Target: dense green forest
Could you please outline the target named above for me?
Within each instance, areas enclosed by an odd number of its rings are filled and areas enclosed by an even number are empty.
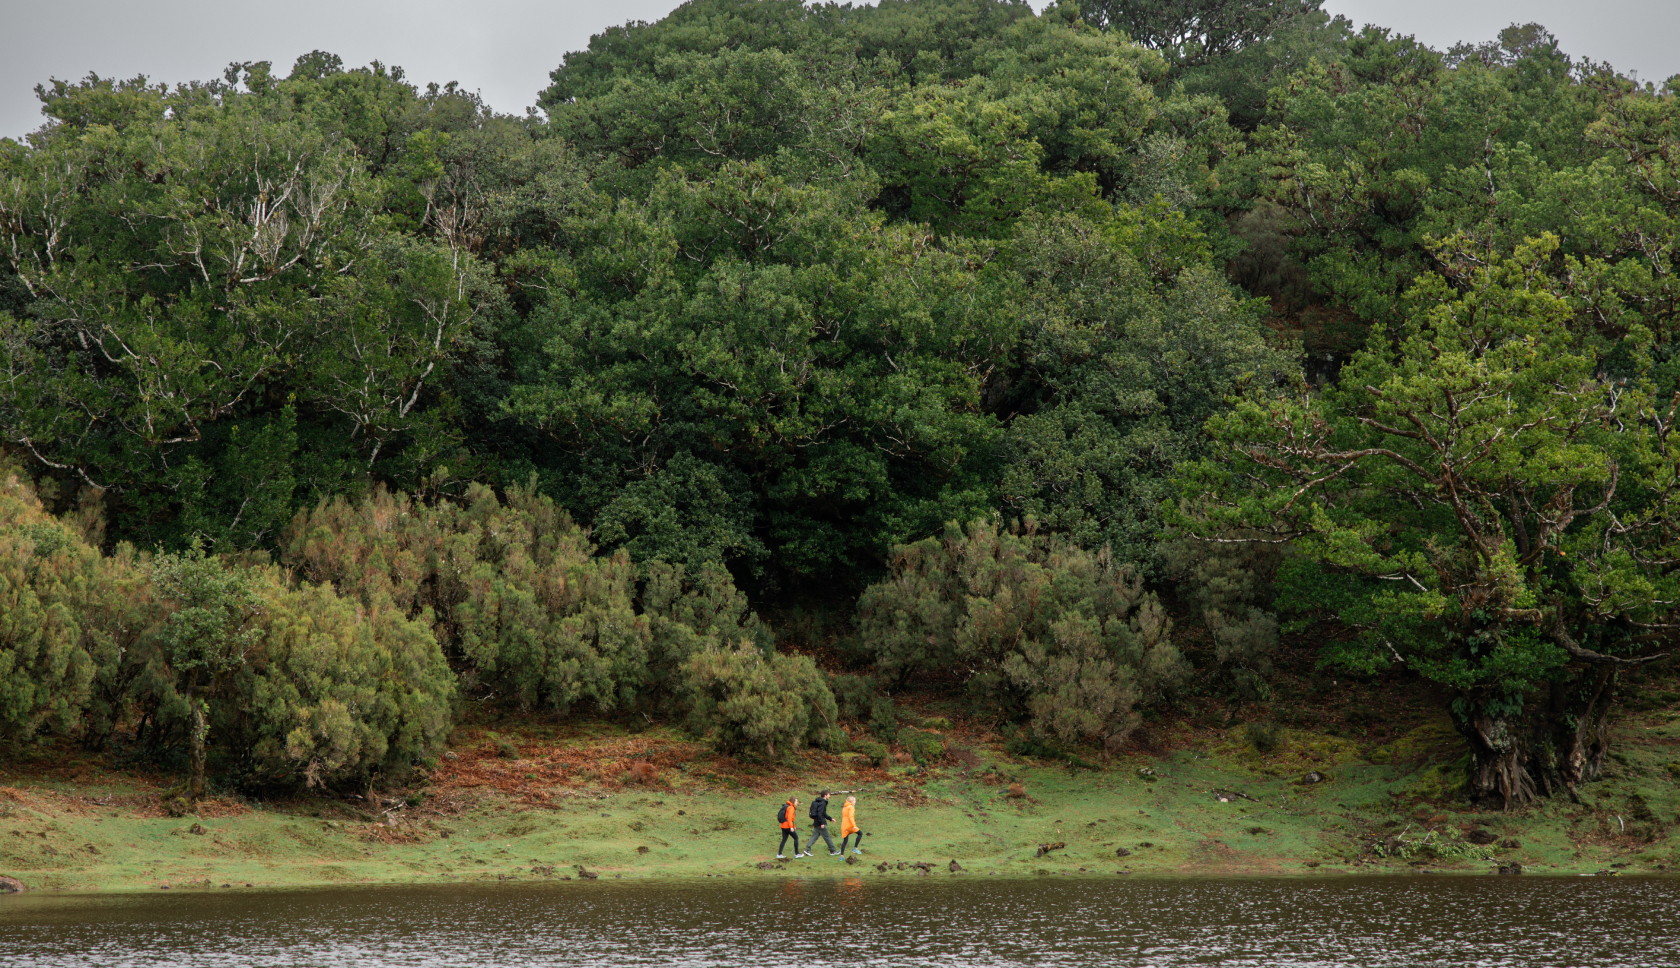
[[[611,28],[560,61],[526,117],[498,115],[457,84],[418,86],[380,62],[357,69],[322,51],[181,86],[93,77],[38,87],[46,122],[21,142],[0,141],[0,741],[55,735],[192,764],[195,780],[250,787],[364,783],[434,757],[464,709],[672,717],[742,757],[897,741],[891,697],[935,683],[1026,747],[1101,756],[1151,714],[1196,691],[1263,700],[1279,637],[1303,637],[1338,675],[1403,674],[1431,684],[1467,741],[1470,797],[1508,805],[1572,791],[1603,768],[1612,706],[1680,637],[1680,281],[1680,75],[1659,87],[1569,56],[1536,24],[1444,51],[1323,13],[1320,0],[1063,0],[1037,15],[1021,0],[882,0],[871,7],[778,0],[691,0],[660,22]],[[1214,648],[1181,652],[1174,625],[1206,629]],[[799,617],[801,648],[758,615]]]

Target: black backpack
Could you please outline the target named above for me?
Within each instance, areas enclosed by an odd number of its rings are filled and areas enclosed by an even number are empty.
[[[776,822],[779,825],[792,819],[789,815],[791,811],[790,805],[785,802],[778,806],[776,814]]]
[[[827,800],[819,798],[811,802],[808,811],[809,818],[813,820],[821,820],[826,810],[826,806]]]

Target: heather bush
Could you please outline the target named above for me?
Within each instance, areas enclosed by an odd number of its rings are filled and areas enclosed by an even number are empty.
[[[750,611],[746,596],[737,589],[728,570],[715,563],[703,564],[691,572],[686,566],[653,559],[641,567],[643,578],[636,605],[648,624],[652,642],[652,658],[648,666],[645,680],[649,695],[657,705],[673,701],[681,688],[680,671],[691,656],[713,644],[745,638],[766,653],[774,647],[774,636],[756,614]]]
[[[366,608],[339,595],[330,585],[291,585],[277,567],[243,567],[197,549],[181,554],[160,555],[140,563],[156,592],[151,630],[124,659],[130,665],[128,698],[153,750],[185,745],[191,757],[194,797],[204,794],[206,762],[240,784],[255,787],[362,785],[375,774],[396,777],[440,751],[452,724],[455,680],[430,629],[392,607]]]
[[[847,674],[827,675],[827,682],[836,702],[837,710],[842,718],[854,720],[866,719],[870,714],[873,701],[878,693],[878,688],[873,677],[865,675]]]
[[[767,634],[721,566],[703,566],[691,575],[685,567],[654,560],[639,569],[626,552],[599,556],[588,535],[549,499],[528,488],[510,488],[504,501],[487,487],[473,486],[462,501],[425,502],[379,489],[359,501],[333,499],[297,516],[287,536],[283,559],[312,581],[330,581],[371,608],[391,607],[430,626],[460,670],[464,687],[483,696],[507,697],[523,707],[616,709],[641,703],[669,703],[679,689],[674,676],[689,655],[715,641],[743,635],[767,643]]]
[[[396,777],[440,752],[452,726],[454,679],[430,629],[390,608],[363,611],[328,586],[285,587],[273,580],[263,587],[263,646],[234,676],[231,701],[224,709],[223,729],[248,763],[250,779],[259,782],[315,786],[364,779],[376,773]]]
[[[324,784],[400,772],[441,749],[452,715],[453,677],[429,628],[393,608],[363,609],[326,586],[292,586],[278,568],[248,566],[195,547],[176,554],[140,555],[125,545],[104,556],[85,537],[99,528],[96,514],[48,515],[27,482],[9,474],[0,483],[0,737],[19,741],[43,730],[72,736],[97,749],[119,725],[133,726],[142,748],[155,754],[176,748],[188,751],[193,796],[204,793],[208,760],[242,781],[267,785]]]
[[[990,522],[977,522],[966,528],[951,523],[943,536],[895,548],[890,576],[865,591],[859,605],[858,633],[881,673],[902,683],[917,674],[942,669],[963,670],[967,691],[977,711],[1007,721],[1025,721],[1035,734],[1065,742],[1095,739],[1117,745],[1136,723],[1138,710],[1184,682],[1189,668],[1170,641],[1170,620],[1131,568],[1115,564],[1107,552],[1092,553],[1029,526],[1009,530]]]
[[[690,728],[723,754],[774,759],[806,745],[837,746],[841,740],[835,701],[820,671],[809,657],[774,653],[768,655],[748,641],[740,641],[731,646],[713,645],[690,656],[685,668]]]
[[[867,722],[872,733],[885,742],[893,742],[897,736],[897,722],[896,709],[892,698],[883,692],[878,681],[871,675],[838,674],[828,677],[829,687],[834,696],[840,716],[845,719]]]
[[[78,731],[93,695],[98,666],[115,661],[115,643],[83,620],[90,598],[106,581],[103,558],[72,529],[45,512],[30,486],[15,473],[6,472],[0,483],[0,739],[23,741],[43,730],[66,734]]]

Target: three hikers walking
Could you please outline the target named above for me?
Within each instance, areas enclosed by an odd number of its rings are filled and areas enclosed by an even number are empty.
[[[798,799],[791,797],[778,808],[776,817],[781,831],[781,840],[778,847],[777,860],[787,859],[785,847],[789,837],[794,841],[794,858],[810,857],[819,836],[827,846],[831,856],[841,856],[849,839],[854,833],[858,839],[853,853],[861,854],[862,833],[856,823],[855,814],[856,796],[848,796],[842,811],[842,846],[837,850],[827,828],[832,819],[828,813],[828,801],[831,791],[823,790],[809,805],[808,814],[813,826],[811,835],[802,852],[796,826]]]

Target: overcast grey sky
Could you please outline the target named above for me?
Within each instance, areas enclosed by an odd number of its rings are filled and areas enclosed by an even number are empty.
[[[0,136],[18,136],[39,126],[41,119],[32,88],[50,77],[77,79],[90,72],[125,78],[140,74],[170,82],[217,77],[230,61],[270,60],[283,70],[301,53],[324,48],[357,65],[376,59],[403,67],[416,82],[456,80],[481,93],[496,110],[519,113],[531,103],[564,53],[586,45],[590,36],[606,27],[634,19],[656,20],[678,4],[673,0],[295,0],[0,0]],[[1373,22],[1415,35],[1432,46],[1445,47],[1458,40],[1488,40],[1509,22],[1537,21],[1551,28],[1569,54],[1603,60],[1657,82],[1680,71],[1680,0],[1327,0],[1326,8],[1361,24]]]
[[[1680,0],[1326,0],[1325,10],[1345,16],[1359,26],[1372,22],[1413,36],[1441,50],[1460,40],[1478,41],[1494,39],[1499,30],[1512,23],[1541,22],[1559,38],[1561,48],[1573,57],[1609,62],[1623,72],[1637,71],[1641,79],[1660,82],[1680,72]]]

